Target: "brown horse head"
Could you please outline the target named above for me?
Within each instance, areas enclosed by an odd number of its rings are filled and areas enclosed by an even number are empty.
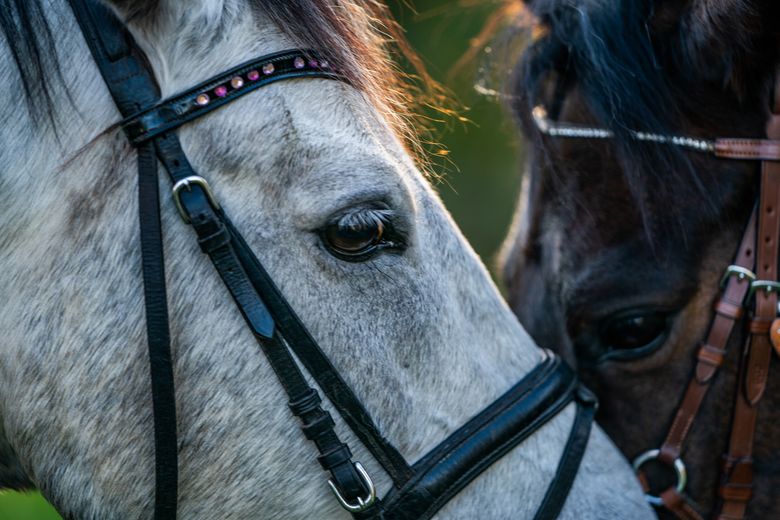
[[[775,0],[587,0],[540,0],[527,3],[538,25],[511,82],[512,108],[531,147],[516,219],[501,258],[512,307],[538,343],[564,354],[601,398],[600,423],[630,459],[663,443],[696,362],[696,352],[710,323],[722,273],[731,262],[756,198],[759,163],[721,159],[673,145],[638,140],[635,132],[696,137],[764,137],[778,55],[779,7]],[[689,471],[688,493],[705,512],[716,506],[721,457],[728,443],[743,332],[740,328],[731,338],[728,356],[698,414],[682,454]],[[758,518],[779,518],[780,451],[775,448],[780,428],[780,383],[772,374],[759,414],[756,433],[754,497],[750,509]],[[531,115],[536,106],[543,106],[551,120],[607,130],[609,138],[557,138],[543,133]]]

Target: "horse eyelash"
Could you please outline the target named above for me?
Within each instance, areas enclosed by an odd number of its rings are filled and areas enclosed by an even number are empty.
[[[348,212],[340,217],[337,222],[340,229],[363,229],[376,226],[380,224],[387,228],[392,228],[392,222],[395,215],[393,211],[388,209],[368,208],[360,208]]]

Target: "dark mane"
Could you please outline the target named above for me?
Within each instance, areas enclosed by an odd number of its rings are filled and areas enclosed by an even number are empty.
[[[4,39],[16,67],[21,77],[21,85],[28,110],[35,124],[40,125],[54,122],[55,113],[53,109],[57,86],[63,83],[52,79],[63,79],[56,57],[54,38],[45,17],[39,0],[0,0],[0,33]]]
[[[690,155],[673,147],[640,143],[630,137],[629,130],[639,130],[663,134],[679,134],[686,122],[697,128],[725,123],[721,119],[731,113],[713,114],[712,106],[738,107],[746,112],[764,113],[767,99],[777,44],[762,25],[771,10],[768,2],[745,0],[660,2],[656,0],[584,1],[556,0],[528,0],[526,8],[534,14],[536,37],[526,50],[513,85],[514,108],[522,113],[537,104],[544,104],[555,114],[555,98],[575,87],[599,125],[610,128],[616,135],[616,146],[628,184],[644,214],[644,201],[648,191],[668,190],[669,194],[685,193],[707,201],[707,191],[692,164]],[[734,4],[739,4],[742,16],[734,17]]]
[[[360,2],[352,0],[292,0],[281,2],[270,0],[248,0],[253,9],[270,17],[278,26],[303,47],[319,49],[328,54],[331,63],[345,71],[352,83],[365,93],[384,115],[402,140],[415,152],[420,151],[414,123],[416,109],[436,94],[436,85],[426,73],[421,61],[410,48],[388,9],[382,2]],[[52,32],[45,19],[41,0],[0,0],[0,30],[7,43],[23,83],[28,105],[37,122],[43,116],[51,117],[54,95],[51,84],[62,83],[43,80],[58,70]],[[115,2],[128,12],[128,19],[141,22],[144,17],[152,15],[159,0],[123,0]],[[404,65],[416,70],[416,77],[401,72]]]

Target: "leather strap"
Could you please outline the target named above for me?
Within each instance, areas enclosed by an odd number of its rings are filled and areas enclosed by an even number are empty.
[[[266,304],[268,297],[263,286],[256,286],[247,271],[260,263],[243,240],[234,240],[239,236],[225,214],[213,206],[201,187],[193,186],[191,191],[181,191],[180,201],[204,251],[208,255],[258,342],[289,397],[291,411],[299,417],[304,434],[314,443],[320,453],[319,460],[324,469],[330,472],[333,481],[344,497],[352,501],[368,495],[369,491],[351,459],[351,451],[339,438],[335,431],[335,424],[328,412],[322,409],[317,391],[310,387],[284,341],[275,330],[275,317]],[[166,168],[173,184],[195,175],[175,134],[170,132],[154,138],[158,158]],[[360,409],[368,418],[368,413],[345,382],[338,393],[353,396],[352,404]],[[366,446],[390,450],[397,454],[396,450],[386,442]],[[376,459],[381,462],[390,458],[382,453]],[[312,371],[312,376],[319,382],[320,374]],[[348,423],[345,411],[336,406]],[[311,406],[302,406],[301,402],[308,402]]]
[[[171,357],[161,222],[160,218],[157,161],[154,147],[150,144],[138,148],[139,215],[147,338],[149,356],[153,410],[155,457],[155,490],[154,517],[158,519],[175,519],[177,506],[178,468],[178,455],[174,380]],[[84,36],[120,112],[133,112],[156,100],[158,96],[155,86],[138,58],[127,44],[129,36],[124,28],[105,6],[99,3],[71,1],[70,4]],[[125,90],[132,90],[135,94],[129,98],[120,94]]]
[[[753,161],[760,160],[764,161],[767,160],[776,161],[780,160],[780,140],[772,139],[723,138],[715,139],[713,152],[716,157],[741,160],[749,160]]]
[[[175,402],[168,335],[164,277],[157,274],[163,272],[155,153],[166,168],[174,183],[195,175],[175,135],[156,132],[156,136],[141,146],[139,158],[140,177],[146,181],[141,192],[143,249],[154,252],[144,259],[144,282],[147,308],[152,312],[148,324],[154,410],[156,475],[155,494],[155,518],[175,519],[177,498],[177,456]],[[209,256],[277,373],[285,374],[283,382],[293,404],[314,390],[309,387],[288,350],[273,338],[273,321],[262,300],[244,272],[230,242],[230,237],[208,197],[199,186],[180,193],[180,201],[198,235],[201,245]],[[120,111],[125,117],[138,113],[155,113],[144,110],[145,106],[166,107],[166,102],[158,104],[159,92],[151,73],[145,68],[140,54],[126,30],[110,11],[96,2],[85,0],[70,0],[71,5],[95,60]],[[367,495],[364,483],[351,461],[348,448],[339,440],[328,421],[318,420],[328,412],[317,406],[299,411],[303,426],[321,453],[320,460],[344,495],[349,498]],[[153,193],[148,187],[154,183]],[[156,219],[156,225],[148,224]]]
[[[136,46],[132,44],[132,37],[124,26],[103,3],[93,0],[69,0],[69,3],[88,46],[113,99],[121,114],[133,114],[145,107],[154,105],[159,99],[159,91],[155,79],[144,66],[144,58]],[[127,96],[126,92],[132,92],[132,96]]]
[[[719,494],[722,501],[719,518],[723,520],[744,519],[748,503],[752,495],[753,472],[752,467],[752,455],[758,405],[764,393],[773,351],[769,336],[770,325],[777,318],[777,287],[772,290],[758,290],[755,294],[755,310],[749,326],[749,337],[742,363],[728,451],[725,457]],[[761,281],[775,282],[780,279],[778,275],[778,242],[780,238],[780,161],[762,161],[759,220],[759,232],[757,244],[757,276]],[[780,96],[776,95],[767,129],[768,137],[775,139],[780,138],[780,105]],[[780,86],[780,74],[776,83]]]
[[[400,486],[412,477],[413,471],[404,458],[381,433],[369,414],[311,335],[274,283],[272,279],[228,218],[225,217],[224,222],[237,246],[236,252],[253,285],[261,292],[276,321],[276,325],[308,372],[313,375],[319,386],[334,405],[343,419],[388,473],[396,485]]]
[[[414,465],[415,476],[400,489],[392,490],[383,501],[380,518],[387,520],[428,520],[445,504],[492,464],[536,431],[573,400],[578,401],[578,413],[551,488],[537,513],[537,519],[549,518],[561,507],[576,474],[586,444],[595,411],[595,398],[587,391],[580,392],[575,373],[555,355],[548,354],[546,359],[509,391],[450,436]]]
[[[700,346],[694,371],[667,435],[661,447],[658,459],[668,465],[673,466],[676,459],[680,458],[685,442],[698,412],[714,377],[724,361],[729,340],[738,322],[744,314],[744,302],[750,287],[751,279],[745,276],[738,276],[738,272],[726,275],[724,289],[714,306],[715,313],[704,342]],[[733,265],[751,272],[755,262],[754,258],[757,214],[758,209],[754,208],[741,240]],[[697,520],[701,518],[685,496],[679,493],[673,485],[660,494],[663,505],[681,520]],[[650,486],[645,474],[640,467],[639,476],[645,489],[648,493]]]
[[[661,493],[660,497],[664,506],[676,516],[679,520],[703,520],[703,518],[691,505],[686,497],[678,492],[674,487],[672,487]]]
[[[767,139],[716,139],[713,152],[717,157],[747,160],[762,160],[759,203],[743,236],[735,264],[750,272],[754,264],[749,251],[756,250],[755,271],[759,281],[755,295],[755,310],[749,322],[749,336],[744,347],[728,452],[724,458],[721,485],[719,489],[721,500],[719,520],[743,520],[752,492],[752,453],[758,403],[765,392],[772,351],[769,330],[777,315],[777,287],[766,290],[767,284],[778,280],[778,242],[780,236],[780,104],[780,71],[777,73],[771,114],[766,127]],[[745,299],[751,284],[749,279],[731,276],[721,297],[715,304],[715,315],[706,339],[698,351],[695,374],[689,384],[669,432],[660,450],[659,460],[671,465],[680,455],[685,440],[712,379],[723,363],[729,338],[737,321],[744,315]],[[682,520],[700,517],[683,496],[671,487],[660,495],[664,506]],[[640,472],[640,480],[647,486],[646,476]],[[758,223],[758,238],[755,237],[756,219]]]
[[[164,258],[160,215],[157,164],[153,146],[146,145],[139,149],[138,172],[140,233],[148,350],[149,354],[152,392],[155,453],[155,518],[175,519],[176,513],[178,478],[178,457],[175,394],[169,332]]]
[[[572,486],[577,473],[588,442],[597,406],[596,397],[582,385],[579,389],[577,412],[565,447],[553,480],[548,488],[540,506],[535,515],[534,520],[556,520],[562,510]]]
[[[660,460],[671,466],[680,455],[685,441],[714,376],[723,362],[729,340],[741,313],[736,311],[728,312],[716,312],[712,321],[704,343],[699,348],[696,367],[665,440],[660,449]],[[715,309],[741,309],[750,286],[750,279],[730,275],[726,281],[725,289],[715,304]],[[733,265],[752,271],[754,263],[753,253],[755,245],[756,210],[754,209],[743,236]]]

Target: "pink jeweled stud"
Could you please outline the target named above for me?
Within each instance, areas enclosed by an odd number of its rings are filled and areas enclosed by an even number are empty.
[[[317,68],[319,65],[318,61],[315,59],[310,59],[308,63],[310,67],[315,68]]]
[[[269,75],[273,73],[275,71],[275,67],[272,63],[268,63],[264,65],[263,64],[262,71],[265,75]]]
[[[206,94],[204,93],[197,96],[195,101],[198,106],[204,106],[208,104],[210,100],[210,97]]]
[[[325,60],[320,60],[319,65],[320,68],[324,69],[328,69],[330,66],[329,62]]]
[[[296,57],[293,62],[294,68],[299,69],[300,69],[304,68],[305,64],[305,60],[301,57]]]
[[[251,81],[255,81],[259,79],[260,75],[258,71],[256,70],[252,70],[247,73],[247,78]]]
[[[238,76],[237,76],[231,79],[231,85],[234,89],[238,89],[242,87],[244,85],[244,81],[242,77]]]
[[[221,98],[226,96],[227,94],[227,87],[226,87],[222,85],[220,86],[219,86],[214,89],[214,93],[216,96]]]

